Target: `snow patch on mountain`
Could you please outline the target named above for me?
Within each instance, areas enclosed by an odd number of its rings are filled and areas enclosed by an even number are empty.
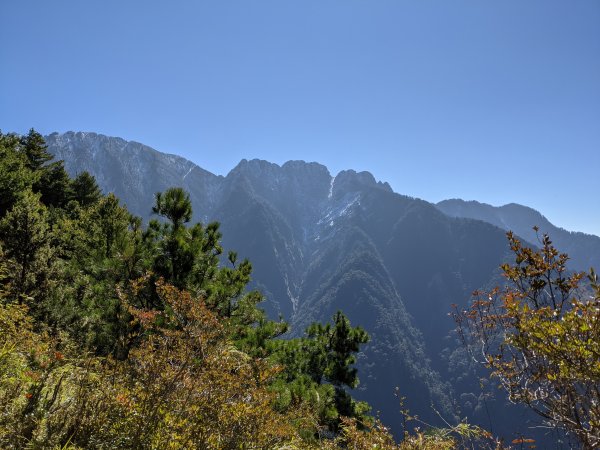
[[[284,275],[284,281],[286,288],[288,297],[290,300],[292,304],[292,310],[294,314],[297,312],[298,305],[299,301],[299,296],[294,296],[291,291],[289,282],[288,277],[287,275]]]
[[[324,215],[317,223],[319,225],[328,223],[329,226],[333,226],[335,221],[340,218],[351,214],[355,205],[360,205],[360,201],[361,193],[349,193],[345,195],[338,204],[325,210]]]
[[[333,190],[336,177],[335,176],[331,178],[330,187],[328,195],[328,199],[331,199],[333,195]]]

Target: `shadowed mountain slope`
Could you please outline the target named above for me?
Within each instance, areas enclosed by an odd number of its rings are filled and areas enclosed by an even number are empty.
[[[553,225],[540,212],[525,206],[513,203],[498,207],[475,201],[466,201],[458,199],[440,201],[436,206],[443,212],[452,217],[470,218],[487,222],[507,231],[510,230],[530,243],[538,245],[538,237],[533,229],[534,225],[539,227],[539,232],[549,234],[556,247],[570,256],[569,264],[572,269],[580,271],[587,271],[591,267],[600,267],[600,237],[579,232],[571,232]]]
[[[480,387],[469,372],[464,353],[460,353],[453,331],[454,324],[448,315],[452,304],[465,305],[473,290],[497,283],[498,267],[506,257],[508,249],[503,229],[478,220],[450,217],[431,203],[394,193],[388,184],[379,182],[368,172],[343,171],[333,177],[323,165],[292,160],[281,166],[260,160],[243,160],[225,177],[215,175],[180,157],[164,154],[140,144],[91,133],[69,133],[48,135],[49,150],[64,162],[71,175],[87,170],[94,175],[105,192],[114,191],[136,215],[149,219],[154,193],[178,185],[190,192],[196,221],[221,221],[224,247],[250,259],[253,265],[253,284],[266,295],[265,309],[272,317],[283,316],[291,325],[291,335],[300,335],[312,321],[328,321],[334,312],[342,309],[354,324],[363,326],[373,338],[359,358],[359,375],[362,381],[355,396],[369,401],[396,433],[401,433],[401,419],[394,389],[399,387],[413,413],[434,423],[440,421],[429,406],[433,405],[450,421],[466,416],[473,422],[481,421],[485,425]],[[513,432],[517,427],[507,419],[506,429]]]

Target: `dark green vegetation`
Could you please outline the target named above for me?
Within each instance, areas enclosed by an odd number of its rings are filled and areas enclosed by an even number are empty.
[[[53,162],[40,135],[33,130],[26,136],[0,135],[0,189],[4,200],[0,218],[0,353],[0,447],[5,448],[228,448],[301,448],[314,449],[353,448],[428,449],[455,448],[460,441],[493,443],[480,428],[462,426],[427,435],[419,431],[408,435],[399,446],[379,420],[368,416],[368,404],[355,400],[349,392],[359,384],[355,357],[370,337],[362,327],[353,327],[343,312],[334,312],[330,324],[311,323],[301,337],[276,339],[288,330],[286,322],[269,320],[257,306],[262,300],[261,293],[246,290],[252,269],[250,263],[231,250],[224,256],[219,223],[189,225],[194,211],[187,191],[173,187],[155,195],[152,210],[156,216],[145,225],[125,208],[114,194],[103,195],[94,178],[86,171],[70,179],[61,161]]]
[[[179,187],[156,194],[153,211],[162,220],[152,219],[145,228],[112,194],[102,195],[94,179],[86,171],[71,180],[61,162],[53,162],[41,136],[33,130],[26,136],[0,135],[0,197],[3,201],[0,219],[1,316],[0,327],[4,344],[0,353],[0,443],[1,447],[114,445],[135,448],[161,446],[160,439],[184,442],[173,449],[193,445],[219,448],[258,447],[298,440],[299,445],[315,445],[321,431],[340,432],[341,417],[355,420],[350,427],[371,425],[367,404],[355,401],[347,390],[358,386],[355,355],[369,338],[363,328],[351,326],[348,318],[338,311],[329,325],[311,324],[302,338],[274,340],[288,329],[286,323],[270,321],[257,306],[263,297],[256,291],[246,291],[252,269],[248,260],[239,261],[235,252],[229,251],[226,263],[219,264],[223,251],[218,222],[190,225],[192,209],[188,194]],[[211,378],[220,380],[226,393],[213,392],[212,407],[226,410],[226,403],[239,406],[227,412],[233,418],[241,416],[230,430],[224,418],[209,417],[235,436],[223,437],[202,422],[195,423]],[[188,401],[176,406],[173,402],[188,396]]]
[[[240,259],[250,258],[253,268],[251,287],[261,290],[265,297],[264,308],[269,318],[284,317],[290,324],[289,336],[300,337],[311,323],[331,317],[341,309],[354,325],[361,325],[372,339],[356,357],[361,383],[355,392],[356,398],[367,401],[400,438],[402,423],[394,391],[399,386],[411,411],[431,423],[444,424],[431,408],[432,403],[450,422],[466,416],[485,426],[489,426],[486,410],[505,412],[505,402],[501,399],[490,401],[483,393],[453,332],[455,325],[448,315],[450,303],[465,305],[473,290],[492,284],[508,252],[504,232],[490,225],[470,220],[450,219],[427,202],[393,193],[387,184],[378,182],[367,172],[344,171],[334,177],[320,164],[292,161],[280,166],[263,161],[243,161],[225,177],[216,176],[177,156],[163,154],[137,143],[90,133],[67,133],[48,135],[49,151],[65,161],[66,168],[73,176],[86,170],[93,174],[104,192],[115,192],[131,211],[148,221],[152,218],[153,193],[166,191],[172,184],[183,187],[190,195],[195,221],[220,221],[224,248],[236,249]],[[495,432],[528,432],[523,414],[507,413],[506,428]]]
[[[0,353],[2,422],[0,438],[16,447],[67,444],[83,447],[173,448],[308,447],[395,448],[382,425],[366,416],[367,405],[351,396],[373,403],[401,437],[404,416],[392,394],[398,385],[410,409],[430,423],[434,408],[452,424],[465,415],[504,435],[514,432],[523,444],[531,436],[519,409],[507,410],[502,400],[491,401],[474,376],[467,355],[451,332],[455,325],[447,316],[451,302],[465,309],[471,291],[496,284],[500,264],[508,257],[503,231],[483,222],[448,218],[427,202],[398,195],[366,173],[342,172],[334,179],[319,165],[293,161],[281,167],[260,161],[244,161],[225,178],[214,176],[177,157],[159,154],[140,145],[94,135],[52,135],[53,153],[70,153],[66,163],[75,179],[68,176],[62,162],[53,162],[38,133],[22,137],[1,135],[0,184],[3,202],[0,225],[1,332],[6,342]],[[461,423],[426,437],[422,434],[406,435],[401,448],[448,448],[458,445],[451,433],[486,439],[486,434]],[[535,336],[551,328],[544,321],[552,310],[526,318]],[[223,224],[193,222],[197,205],[205,216],[221,219]],[[551,375],[568,387],[578,369]],[[574,361],[594,361],[593,349],[582,343],[583,355]],[[267,294],[265,315],[257,306],[263,295],[246,287],[258,287]],[[575,308],[577,317],[593,317],[584,303]],[[115,194],[102,195],[97,179],[104,192],[113,190],[127,198],[127,209]],[[498,317],[519,317],[519,308],[506,310]],[[582,420],[585,435],[596,418]],[[515,400],[539,407],[525,395]],[[185,189],[162,186],[167,181],[182,185]],[[290,319],[290,325],[275,319],[279,314]],[[326,326],[314,322],[333,317]],[[357,367],[363,383],[357,386]],[[518,343],[506,340],[506,349]],[[245,258],[251,256],[255,271]]]

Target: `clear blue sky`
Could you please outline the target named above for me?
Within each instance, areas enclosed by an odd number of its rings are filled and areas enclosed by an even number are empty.
[[[600,2],[596,0],[408,1],[396,0],[315,0],[163,1],[1,0],[0,5],[0,128],[4,131],[94,131],[144,143],[162,151],[181,154],[214,173],[225,174],[242,158],[260,158],[279,163],[292,159],[319,161],[335,172],[347,168],[371,171],[378,179],[389,181],[395,191],[433,201],[456,197],[498,204],[518,202],[538,209],[557,225],[600,235]]]

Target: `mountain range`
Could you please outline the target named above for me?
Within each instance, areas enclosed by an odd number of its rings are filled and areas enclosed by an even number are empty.
[[[551,233],[559,248],[573,255],[573,268],[600,267],[600,237],[557,229],[538,212],[520,205],[508,205],[498,208],[475,202],[449,200],[435,204],[393,192],[389,184],[375,180],[371,173],[346,170],[333,176],[323,164],[292,160],[280,166],[263,160],[243,160],[225,176],[217,176],[178,156],[162,153],[142,144],[94,133],[70,132],[46,136],[49,151],[62,160],[71,176],[86,170],[95,176],[102,191],[116,193],[133,213],[149,220],[155,193],[177,185],[190,192],[195,221],[220,221],[224,247],[250,259],[253,265],[253,285],[265,294],[264,308],[272,318],[282,317],[291,324],[291,336],[300,335],[312,321],[326,321],[338,310],[343,310],[354,325],[362,325],[372,337],[359,358],[360,385],[354,396],[369,401],[396,433],[401,433],[400,405],[394,393],[397,386],[409,409],[428,422],[439,423],[439,415],[452,422],[464,417],[487,426],[488,414],[495,414],[505,426],[500,432],[528,433],[524,411],[508,408],[502,399],[492,400],[479,381],[453,332],[455,326],[449,315],[451,304],[466,305],[473,291],[501,283],[499,265],[510,257],[504,230],[512,229],[525,240],[535,245],[534,224]]]
[[[529,207],[513,203],[497,207],[475,201],[466,201],[459,199],[452,199],[439,202],[435,205],[443,212],[452,217],[470,218],[487,222],[507,231],[511,230],[516,234],[533,245],[539,244],[541,234],[546,233],[550,236],[556,247],[570,256],[569,264],[572,269],[580,271],[586,271],[593,267],[600,267],[600,237],[580,232],[572,232],[556,226],[551,223],[539,212]],[[539,232],[534,231],[533,226],[538,226]]]

